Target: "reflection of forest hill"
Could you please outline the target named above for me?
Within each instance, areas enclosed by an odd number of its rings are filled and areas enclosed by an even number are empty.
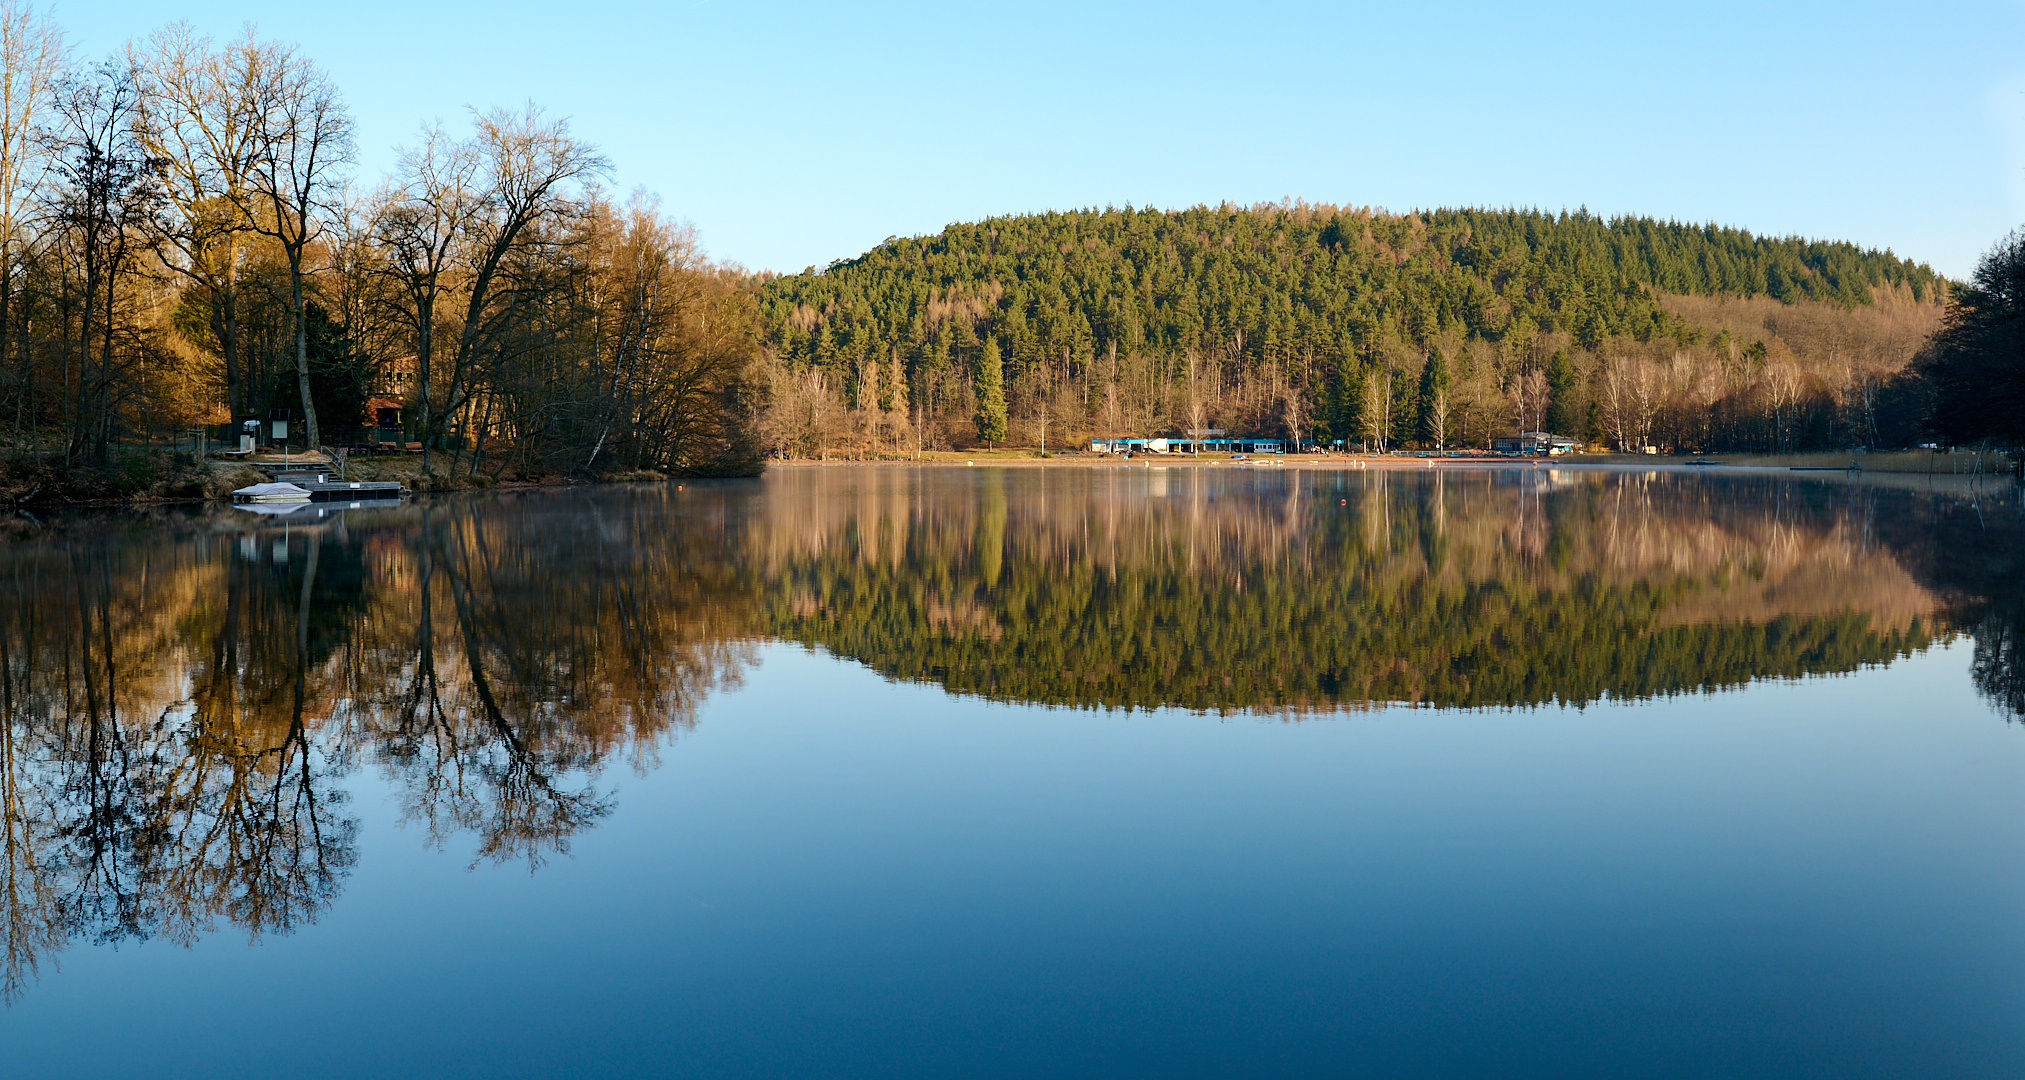
[[[1783,617],[1831,617],[1854,609],[1866,615],[1872,627],[1903,631],[1933,619],[1939,604],[1874,537],[1874,492],[1835,493],[1798,487],[1779,480],[1759,483],[1725,481],[1722,489],[1735,501],[1680,503],[1678,477],[1653,492],[1651,482],[1631,477],[1606,486],[1601,477],[1588,478],[1601,492],[1611,526],[1605,537],[1607,556],[1619,570],[1648,574],[1665,571],[1701,580],[1705,587],[1685,593],[1660,616],[1655,625],[1670,626],[1717,622],[1769,623]],[[1656,498],[1672,504],[1664,515],[1630,511],[1626,502]],[[1767,501],[1738,497],[1740,488],[1755,488]]]
[[[743,610],[723,600],[734,589],[718,524],[683,525],[665,512],[666,493],[643,493],[636,502],[578,507],[550,498],[539,513],[513,498],[373,513],[346,527],[111,533],[0,548],[0,998],[20,993],[39,963],[72,937],[193,939],[224,919],[256,935],[310,922],[335,897],[355,857],[344,779],[363,760],[385,769],[408,813],[438,841],[469,831],[479,857],[540,861],[610,809],[594,782],[614,756],[643,760],[745,665]]]
[[[865,662],[888,674],[1000,698],[1084,705],[1303,708],[1402,700],[1441,705],[1516,705],[1659,694],[1737,684],[1754,678],[1849,670],[1929,643],[1934,603],[1881,551],[1864,542],[1863,509],[1800,488],[1684,478],[1496,472],[1393,476],[1385,473],[1282,474],[1268,479],[1191,470],[1168,473],[1038,471],[968,476],[909,471],[837,477],[784,473],[768,483],[790,490],[769,502],[782,516],[758,531],[767,629]]]
[[[1866,487],[1548,470],[1420,473],[933,470],[786,471],[757,488],[609,490],[587,498],[511,493],[353,514],[318,528],[255,522],[236,512],[125,532],[98,526],[0,547],[0,998],[21,992],[40,962],[77,937],[191,939],[225,921],[256,935],[300,926],[334,900],[356,856],[345,782],[362,763],[380,769],[435,842],[467,833],[479,858],[543,860],[611,809],[597,782],[614,759],[640,761],[692,722],[704,695],[739,678],[759,635],[813,643],[896,676],[1008,700],[1084,705],[1304,709],[1400,700],[1439,705],[1517,705],[1671,693],[1771,676],[1846,671],[1927,645],[1944,623],[1976,629],[1978,686],[2018,712],[2025,693],[2015,519],[1964,503]]]

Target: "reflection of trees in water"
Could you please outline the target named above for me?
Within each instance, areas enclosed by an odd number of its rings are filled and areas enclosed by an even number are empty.
[[[0,586],[0,703],[5,712],[0,788],[5,806],[4,886],[8,934],[0,991],[9,997],[64,938],[192,940],[222,916],[254,933],[284,932],[320,913],[354,861],[353,833],[328,747],[313,737],[305,674],[317,658],[306,599],[318,583],[315,546],[306,565],[285,580],[195,558],[187,548],[106,543],[31,547],[8,553]],[[221,624],[205,615],[230,612]]]
[[[2025,623],[2014,610],[2008,618],[1990,617],[1972,625],[1975,642],[1972,676],[1979,690],[2010,719],[2025,722],[2025,641]]]
[[[734,680],[749,658],[723,543],[705,523],[665,519],[666,505],[651,501],[567,504],[548,499],[424,508],[412,535],[400,641],[376,650],[382,664],[361,701],[380,757],[402,790],[404,810],[439,839],[464,830],[478,835],[481,857],[538,861],[549,851],[566,851],[569,837],[610,810],[588,781],[616,753],[644,763],[667,733],[690,725],[704,695]]]
[[[1305,709],[1399,700],[1439,705],[1516,705],[1675,693],[1887,662],[1953,626],[1975,632],[1978,687],[2018,716],[2025,701],[2017,515],[1938,498],[1778,481],[1531,472],[1404,475],[1121,470],[989,472],[789,470],[756,489],[504,495],[361,513],[315,529],[246,521],[238,512],[125,534],[98,523],[0,548],[0,993],[11,998],[68,940],[192,939],[225,921],[260,936],[309,923],[335,898],[357,857],[345,781],[361,767],[379,770],[435,844],[468,835],[478,858],[538,865],[612,810],[599,779],[615,760],[645,768],[712,690],[737,680],[755,633],[821,645],[891,675],[1009,700],[1092,706]]]
[[[1971,674],[1978,691],[2009,719],[2025,722],[2025,486],[2004,480],[1995,485],[1917,497],[1906,510],[1877,516],[1879,538],[1922,584],[1940,596],[1952,625],[1974,636]]]
[[[10,999],[69,938],[191,940],[225,920],[259,937],[311,922],[335,897],[355,860],[356,829],[342,782],[363,762],[382,768],[435,843],[468,831],[482,859],[541,861],[611,809],[596,779],[615,757],[646,765],[662,739],[693,722],[696,705],[749,661],[726,567],[710,523],[680,524],[648,496],[624,506],[506,498],[376,513],[320,528],[207,526],[129,538],[93,529],[0,552],[0,905],[5,954],[0,996]]]
[[[1307,709],[1396,700],[1448,706],[1521,705],[1714,689],[1758,678],[1844,671],[1901,655],[1931,640],[1933,600],[1867,539],[1868,510],[1791,483],[1535,470],[1427,474],[1113,470],[998,473],[975,479],[911,471],[855,474],[787,473],[769,482],[787,490],[767,504],[780,517],[752,533],[763,586],[762,617],[770,632],[861,660],[888,674],[997,698],[1088,706]]]

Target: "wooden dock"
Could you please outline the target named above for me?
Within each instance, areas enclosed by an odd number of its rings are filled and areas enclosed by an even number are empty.
[[[311,501],[324,502],[371,499],[378,500],[398,498],[406,493],[406,488],[398,481],[348,481],[336,478],[327,470],[282,470],[274,472],[275,482],[292,484],[309,492]]]

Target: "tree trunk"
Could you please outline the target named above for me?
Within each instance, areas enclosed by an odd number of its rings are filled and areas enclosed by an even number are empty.
[[[295,354],[299,388],[306,419],[307,439],[307,451],[314,453],[320,448],[320,434],[310,384],[306,350],[306,325],[301,271],[299,260],[291,269],[291,298],[295,327]]]
[[[418,304],[417,376],[419,383],[418,415],[416,429],[422,455],[421,470],[423,476],[428,476],[430,465],[429,433],[431,401],[430,389],[431,384],[432,314],[430,308],[433,302],[432,296],[429,304]]]
[[[88,251],[84,266],[84,301],[80,312],[79,335],[78,377],[69,437],[65,457],[65,470],[67,474],[74,458],[83,450],[88,400],[92,327],[98,289],[96,261]]]
[[[12,264],[9,249],[0,246],[0,362],[4,362],[5,352],[8,343],[9,319],[11,307]],[[15,394],[14,425],[14,446],[20,447],[25,404],[30,378],[24,355],[18,368],[21,374],[20,382]]]
[[[468,475],[474,476],[477,474],[484,451],[486,437],[492,422],[496,394],[487,393],[485,400],[485,408],[479,426]]]
[[[101,322],[103,344],[100,363],[97,369],[98,383],[95,394],[99,411],[98,428],[93,447],[93,461],[102,465],[108,460],[113,416],[112,382],[114,357],[115,290],[118,262],[106,274],[106,305]]]
[[[230,420],[236,424],[242,418],[247,406],[243,399],[246,394],[240,369],[237,333],[236,291],[235,287],[236,269],[228,269],[224,285],[214,288],[211,300],[213,334],[218,343],[222,360]]]

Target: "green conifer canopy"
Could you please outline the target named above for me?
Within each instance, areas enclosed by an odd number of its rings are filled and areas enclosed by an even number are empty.
[[[978,354],[947,327],[997,338],[1010,373],[1040,361],[1084,362],[1108,346],[1172,352],[1212,348],[1251,362],[1331,358],[1390,337],[1425,345],[1446,332],[1499,341],[1559,329],[1587,348],[1615,334],[1646,340],[1657,334],[1686,332],[1659,307],[1654,293],[1735,295],[1867,305],[1876,286],[1903,286],[1922,299],[1945,283],[1930,267],[1846,242],[1760,237],[1745,230],[1640,217],[1603,218],[1586,212],[1456,209],[1400,214],[1289,204],[1249,208],[1109,209],[1013,216],[952,225],[932,236],[889,240],[856,258],[769,281],[762,294],[764,332],[777,349],[799,361],[843,365],[897,346],[910,363],[975,362]]]

